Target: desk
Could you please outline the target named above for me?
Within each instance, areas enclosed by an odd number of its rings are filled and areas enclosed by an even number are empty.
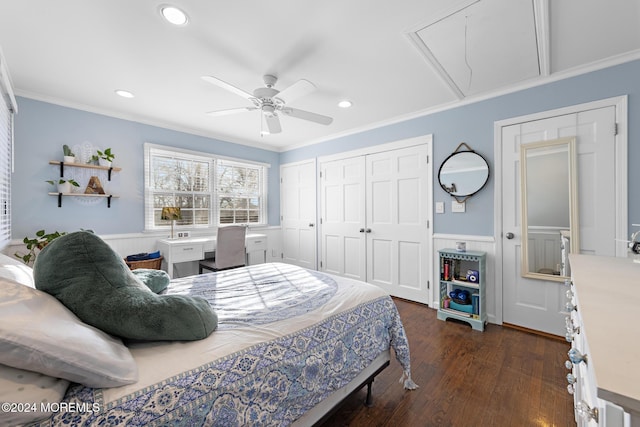
[[[157,242],[157,246],[164,258],[167,264],[167,271],[170,277],[173,278],[173,267],[175,263],[194,261],[198,261],[205,258],[205,253],[215,251],[216,245],[216,236],[209,237],[200,237],[173,239],[162,239]],[[245,247],[247,255],[252,252],[263,251],[265,263],[266,262],[267,238],[266,234],[247,234]]]

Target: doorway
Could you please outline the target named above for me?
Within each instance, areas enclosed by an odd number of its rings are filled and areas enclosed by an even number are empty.
[[[620,97],[502,121],[495,124],[495,152],[497,168],[496,181],[496,219],[495,228],[498,239],[496,247],[496,308],[503,311],[496,316],[504,323],[549,334],[563,336],[565,331],[566,303],[566,285],[562,282],[527,278],[522,275],[521,256],[522,252],[520,199],[519,156],[520,144],[575,136],[578,161],[578,192],[580,253],[597,255],[626,256],[627,210],[626,97]]]

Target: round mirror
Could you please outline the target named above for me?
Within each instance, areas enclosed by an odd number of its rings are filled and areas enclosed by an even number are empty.
[[[489,178],[489,166],[486,160],[480,155],[472,151],[459,151],[451,154],[442,164],[438,173],[438,179],[441,186],[448,193],[455,197],[466,198],[476,193],[485,186]]]

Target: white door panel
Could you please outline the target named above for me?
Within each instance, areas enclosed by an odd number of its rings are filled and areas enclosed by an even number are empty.
[[[397,261],[399,274],[398,279],[398,287],[409,289],[412,291],[421,291],[422,289],[419,270],[414,267],[422,262],[422,245],[413,241],[398,241]]]
[[[341,275],[345,275],[344,268],[344,260],[342,244],[344,240],[343,236],[335,235],[323,234],[323,239],[322,243],[323,251],[323,270],[328,273]]]
[[[427,283],[429,276],[427,253],[428,234],[427,221],[428,215],[427,192],[430,191],[426,145],[367,155],[367,230],[371,230],[367,235],[368,274],[369,282],[380,286],[393,295],[415,301],[428,303]],[[408,259],[402,257],[406,255]]]
[[[369,259],[371,263],[369,282],[387,287],[393,285],[392,276],[392,267],[394,264],[394,258],[393,254],[394,250],[393,246],[393,242],[387,239],[380,239],[373,236],[368,236],[370,243],[369,247],[371,248]]]
[[[615,237],[616,233],[615,200],[615,144],[614,125],[616,121],[615,107],[595,109],[578,113],[577,138],[582,142],[577,145],[579,186],[580,238],[581,253],[590,254],[616,256],[616,244]]]
[[[365,233],[359,231],[365,227],[364,206],[364,180],[365,166],[364,159],[360,157],[346,159],[323,163],[321,167],[321,180],[322,256],[321,270],[331,273],[365,281],[366,277]]]
[[[396,207],[397,211],[398,224],[402,225],[411,226],[409,225],[417,226],[424,222],[424,218],[420,218],[421,211],[420,206],[420,202],[422,198],[420,194],[421,188],[420,178],[411,178],[399,179],[397,183],[398,190],[398,203]]]
[[[341,254],[344,264],[344,275],[347,277],[365,281],[366,279],[365,273],[366,273],[365,265],[366,261],[366,255],[364,251],[363,237],[359,236],[343,236],[344,241],[343,245],[345,251]]]
[[[289,263],[316,270],[317,262],[316,206],[316,171],[315,160],[305,162],[281,166],[281,223],[283,239],[282,258],[283,262]]]
[[[614,183],[615,171],[613,143],[615,139],[613,131],[615,120],[615,109],[613,106],[502,127],[502,167],[503,235],[513,232],[513,239],[502,238],[503,296],[503,322],[562,336],[565,331],[565,317],[566,287],[561,282],[524,278],[521,274],[520,198],[519,149],[520,144],[571,136],[576,136],[578,171],[579,228],[581,252],[615,256],[615,200]],[[540,252],[532,251],[531,258],[534,266],[536,256],[541,257],[543,246],[556,244],[543,236],[535,237],[531,236]]]

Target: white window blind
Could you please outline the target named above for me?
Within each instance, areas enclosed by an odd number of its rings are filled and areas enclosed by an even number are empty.
[[[2,52],[0,52],[0,250],[8,245],[11,239],[11,177],[13,170],[13,115],[16,109],[15,99],[13,94],[7,69]]]

